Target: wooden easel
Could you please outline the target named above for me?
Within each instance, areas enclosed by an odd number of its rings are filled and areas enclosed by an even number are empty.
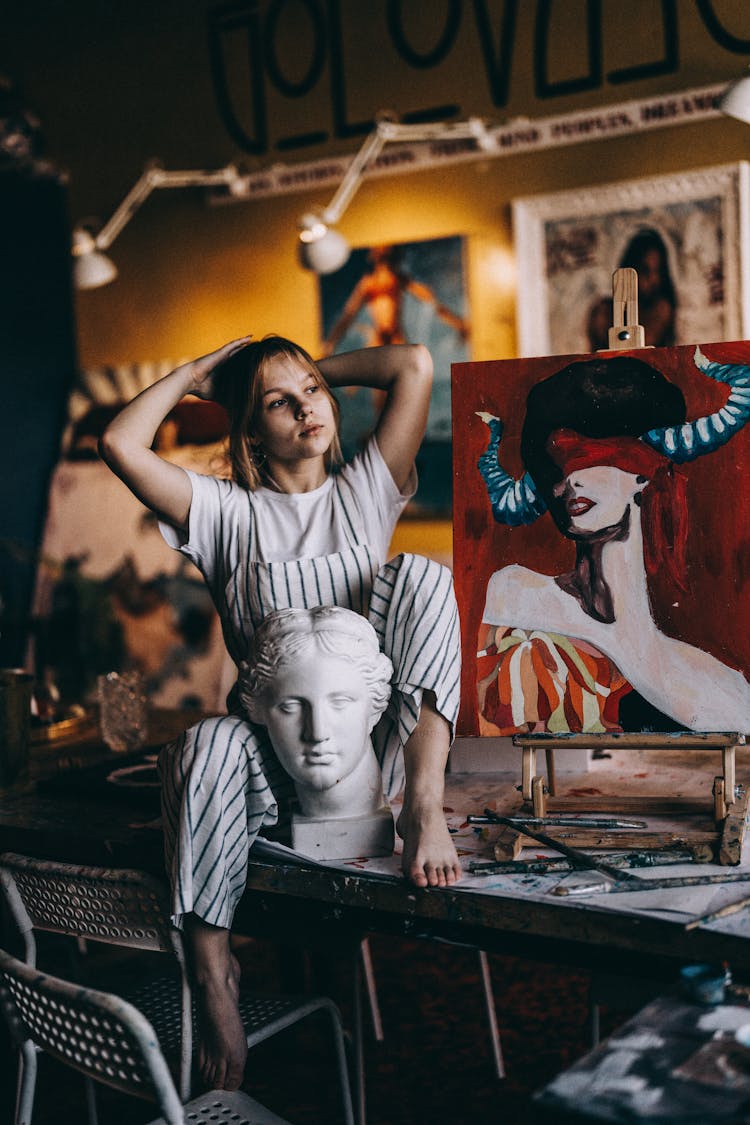
[[[706,813],[713,816],[716,828],[713,833],[682,831],[666,841],[662,832],[661,844],[685,843],[703,847],[713,842],[716,860],[723,865],[738,865],[744,836],[749,794],[736,781],[736,749],[746,745],[746,735],[736,732],[706,733],[679,732],[672,734],[634,733],[552,735],[548,734],[514,735],[513,742],[522,749],[522,768],[521,791],[523,812],[540,818],[553,813],[579,813],[595,809],[601,813],[672,815]],[[673,751],[716,751],[721,753],[722,772],[714,778],[712,800],[686,797],[645,796],[557,797],[555,789],[554,750],[575,747],[614,749]],[[658,842],[639,831],[630,838],[621,834],[602,834],[594,841],[589,831],[573,840],[569,833],[564,839],[570,846],[616,848],[658,846]],[[536,772],[536,752],[543,749],[547,759],[547,780]],[[516,856],[524,843],[516,847]]]
[[[614,849],[663,847],[684,844],[692,849],[697,858],[714,858],[722,865],[739,865],[748,809],[748,794],[736,781],[736,748],[747,744],[745,734],[737,732],[716,733],[552,735],[546,734],[515,735],[512,742],[522,749],[521,791],[523,812],[540,818],[552,813],[593,811],[611,813],[664,815],[703,812],[713,813],[715,832],[685,831],[668,836],[640,831],[627,835],[620,831],[593,835],[591,830],[566,830],[563,841],[571,847]],[[644,750],[713,750],[721,753],[722,772],[714,778],[712,804],[699,798],[643,796],[579,798],[557,798],[554,759],[554,749],[574,747]],[[613,324],[608,333],[609,350],[626,350],[645,347],[645,330],[638,322],[638,278],[635,268],[620,268],[613,273]],[[516,858],[523,847],[533,845],[534,841],[515,829],[506,829],[495,846],[496,859]],[[536,772],[536,750],[545,751],[547,780]],[[563,839],[563,833],[551,827],[545,833]]]
[[[638,279],[636,269],[627,267],[615,270],[613,277],[613,324],[608,331],[608,350],[627,350],[645,347],[645,330],[638,322]]]

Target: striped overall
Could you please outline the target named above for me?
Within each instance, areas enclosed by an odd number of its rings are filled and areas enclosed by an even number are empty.
[[[286,562],[248,562],[244,581],[226,594],[234,601],[229,618],[250,624],[250,633],[270,610],[326,604],[342,606],[367,615],[378,635],[381,647],[395,667],[390,705],[373,732],[373,742],[381,766],[386,797],[396,796],[404,783],[403,746],[417,723],[424,689],[434,692],[438,710],[454,728],[459,702],[460,652],[457,609],[450,570],[422,556],[400,555],[377,570],[369,546],[355,541],[350,548],[332,555]],[[243,718],[229,696],[230,714],[201,721],[162,751],[160,765],[166,862],[173,890],[173,918],[178,925],[182,915],[192,912],[215,926],[229,927],[245,884],[249,849],[260,829],[287,817],[294,786],[279,764],[264,730]]]

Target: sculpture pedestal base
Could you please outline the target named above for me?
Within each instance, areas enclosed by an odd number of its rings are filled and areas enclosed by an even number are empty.
[[[347,818],[311,818],[295,814],[292,818],[292,846],[294,850],[315,860],[353,859],[392,854],[394,845],[394,825],[392,813],[388,807],[384,807],[369,815]]]

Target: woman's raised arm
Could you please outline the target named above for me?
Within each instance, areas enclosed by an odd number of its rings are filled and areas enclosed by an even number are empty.
[[[433,376],[433,365],[429,350],[423,345],[386,345],[345,353],[319,360],[319,368],[331,387],[364,386],[386,392],[386,400],[375,431],[380,451],[399,490],[406,486],[412,471],[415,457],[425,433]]]
[[[160,425],[178,402],[189,392],[203,398],[211,398],[213,386],[212,374],[218,365],[250,340],[250,336],[229,343],[209,354],[182,365],[143,391],[118,413],[100,438],[99,449],[102,458],[147,507],[176,527],[187,528],[192,496],[192,490],[189,478],[183,469],[165,460],[151,448]]]

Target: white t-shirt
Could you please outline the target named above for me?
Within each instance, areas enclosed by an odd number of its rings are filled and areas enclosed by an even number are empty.
[[[253,605],[260,564],[269,582],[288,585],[290,575],[284,575],[282,563],[342,554],[334,566],[350,570],[352,580],[362,585],[360,601],[366,601],[374,574],[386,560],[395,524],[416,487],[416,471],[412,474],[405,492],[399,491],[373,437],[364,450],[317,489],[309,493],[287,494],[261,488],[251,492],[232,482],[188,471],[193,491],[187,534],[165,523],[159,523],[166,542],[186,555],[202,572],[222,620],[227,647],[235,660],[244,657],[253,619],[257,619],[258,607]],[[354,544],[366,548],[367,568],[351,559]],[[320,601],[334,605],[323,585]],[[292,591],[288,604],[303,604]],[[269,604],[277,604],[274,594]]]

